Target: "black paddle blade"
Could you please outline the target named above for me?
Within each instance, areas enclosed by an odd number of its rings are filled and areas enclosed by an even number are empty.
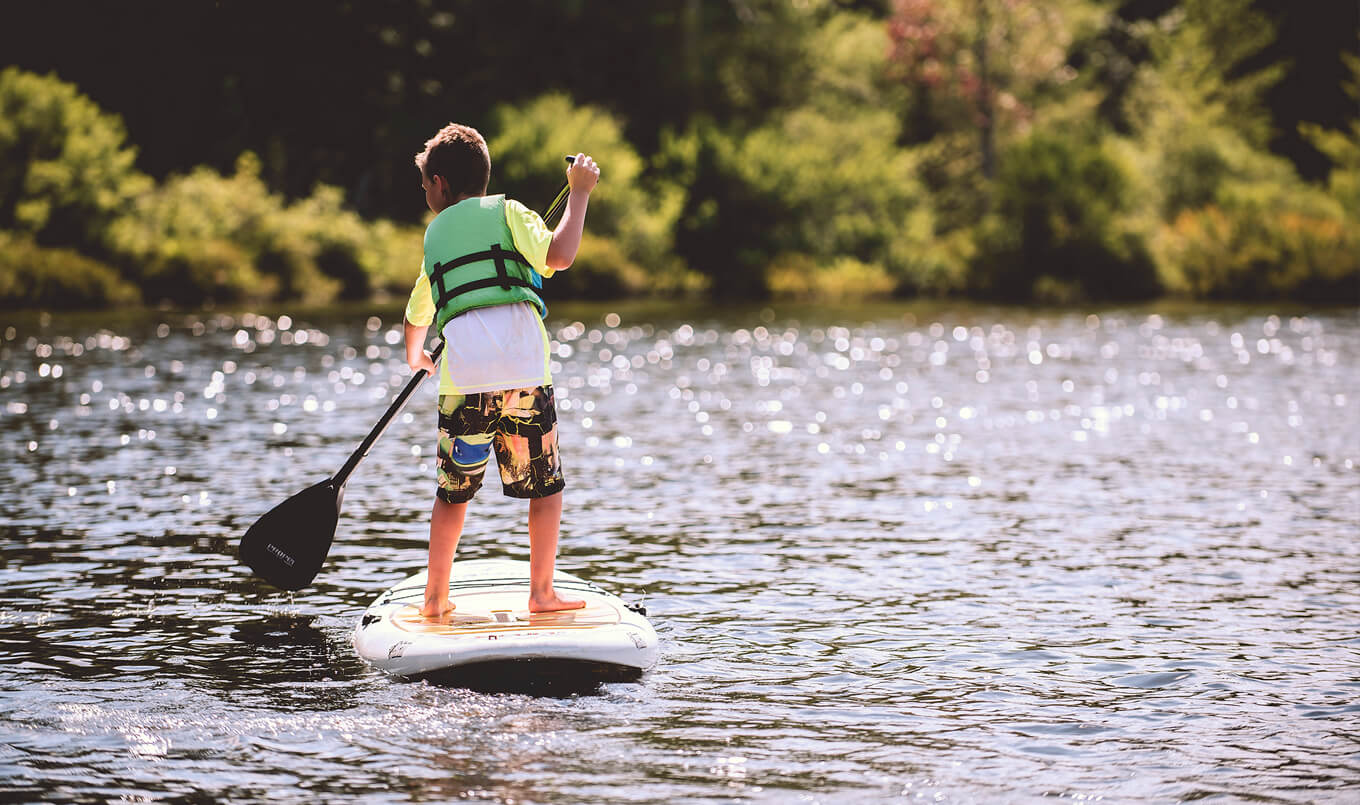
[[[239,553],[240,560],[268,583],[285,590],[299,590],[311,584],[325,560],[334,537],[343,490],[328,479],[292,496],[259,518],[240,540]]]

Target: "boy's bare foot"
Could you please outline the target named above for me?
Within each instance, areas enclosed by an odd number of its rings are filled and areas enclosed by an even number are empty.
[[[455,610],[455,606],[446,600],[442,602],[431,600],[427,600],[419,612],[423,617],[430,618],[439,618]]]
[[[529,603],[529,609],[531,613],[537,613],[567,611],[583,608],[587,605],[584,600],[561,597],[554,591],[549,591],[548,596],[540,597],[531,595]]]

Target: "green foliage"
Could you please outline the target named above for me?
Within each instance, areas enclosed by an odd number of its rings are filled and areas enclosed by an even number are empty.
[[[576,259],[568,270],[558,272],[545,283],[545,298],[550,299],[606,299],[645,295],[652,290],[651,278],[643,267],[631,261],[615,240],[585,233]]]
[[[496,4],[461,3],[431,16],[375,6],[343,10],[320,23],[335,35],[349,31],[379,69],[318,70],[304,95],[318,104],[289,99],[254,144],[270,167],[245,152],[230,175],[199,167],[155,183],[137,171],[121,122],[60,80],[6,69],[0,77],[0,301],[49,305],[300,299],[310,301],[406,294],[422,256],[419,228],[360,218],[337,187],[310,184],[321,176],[350,185],[362,207],[415,215],[415,175],[404,156],[451,107],[490,135],[493,188],[542,210],[563,180],[562,154],[589,151],[603,166],[577,262],[548,285],[549,298],[708,293],[717,299],[971,293],[1006,300],[1136,299],[1164,290],[1191,296],[1355,300],[1360,230],[1360,119],[1302,126],[1301,133],[1333,163],[1325,188],[1302,182],[1291,164],[1276,156],[1266,92],[1282,74],[1272,24],[1257,12],[1261,0],[1175,0],[1161,5],[1103,0],[902,0],[871,4],[829,0],[743,0],[737,3],[668,3],[603,19],[574,3],[539,8],[545,31],[605,44],[595,49],[524,51],[509,69],[464,32],[504,29],[523,13]],[[241,152],[236,134],[176,136],[153,114],[160,171]],[[280,74],[273,62],[251,62],[254,81],[221,78],[228,91],[264,98],[259,77]],[[455,50],[460,64],[501,64],[497,69],[447,69]],[[505,83],[504,68],[544,79]],[[619,71],[616,52],[626,47],[636,56]],[[127,97],[104,83],[99,97]]]
[[[273,234],[277,243],[305,244],[321,278],[319,284],[324,294],[332,281],[339,281],[338,295],[345,299],[364,299],[375,293],[407,294],[423,260],[423,241],[421,229],[397,225],[385,220],[368,223],[344,206],[344,195],[338,188],[319,184],[310,196],[287,207],[279,218]],[[296,280],[290,290],[292,295],[305,297],[314,291]],[[306,272],[300,279],[314,283],[317,278]]]
[[[365,298],[378,289],[395,292],[412,281],[420,265],[420,233],[415,228],[366,223],[344,207],[341,191],[320,185],[311,196],[291,205],[269,191],[259,176],[259,161],[250,153],[239,158],[234,175],[224,176],[206,167],[169,179],[158,189],[139,197],[128,214],[112,225],[110,238],[115,251],[131,269],[147,298],[191,305],[206,298],[217,301],[291,299],[319,302],[337,298]]]
[[[937,280],[931,239],[933,220],[912,154],[898,146],[902,123],[891,109],[881,107],[899,90],[885,79],[886,35],[881,26],[857,15],[842,14],[832,18],[811,42],[823,57],[809,82],[805,102],[747,133],[732,131],[703,120],[666,142],[673,171],[687,178],[691,193],[679,226],[680,252],[699,271],[710,277],[716,296],[761,296],[771,290],[766,272],[773,258],[783,266],[777,271],[779,292],[802,293],[792,274],[829,271],[847,277],[850,263],[873,267],[873,274],[890,278],[889,289],[916,290]],[[883,293],[882,282],[866,282],[859,295]]]
[[[1301,126],[1302,133],[1313,145],[1329,157],[1334,165],[1327,181],[1331,194],[1341,205],[1353,226],[1360,226],[1360,115],[1351,119],[1348,131],[1331,130],[1312,124]],[[1352,78],[1345,86],[1347,94],[1360,106],[1360,56],[1346,54],[1344,59]]]
[[[1163,221],[1171,221],[1181,212],[1214,203],[1231,183],[1265,181],[1280,183],[1296,181],[1291,166],[1262,149],[1268,128],[1260,96],[1279,73],[1268,69],[1236,78],[1231,72],[1269,41],[1270,27],[1248,8],[1247,0],[1187,0],[1177,10],[1142,29],[1155,58],[1141,69],[1126,100],[1140,167],[1148,180],[1141,191]]]
[[[149,180],[134,169],[136,150],[123,146],[126,135],[120,118],[103,112],[73,85],[52,76],[41,76],[6,67],[0,74],[0,229],[30,234],[40,243],[99,251],[103,232],[133,196],[149,187]]]
[[[807,37],[807,48],[816,58],[804,81],[798,103],[791,103],[788,107],[807,105],[829,114],[858,111],[866,107],[880,107],[897,112],[908,102],[908,93],[901,83],[893,79],[887,64],[889,38],[883,22],[860,14],[838,13],[827,19],[825,23]]]
[[[819,265],[806,255],[791,254],[776,258],[769,268],[768,280],[771,293],[777,297],[819,302],[850,300],[887,296],[894,291],[897,283],[881,266],[864,263],[852,257],[838,257],[826,266]]]
[[[781,210],[770,235],[778,252],[800,252],[826,263],[842,257],[878,264],[907,285],[929,249],[932,221],[910,154],[895,146],[899,123],[890,113],[871,110],[834,116],[806,107],[791,113],[777,124],[757,130],[743,141],[737,155],[738,177]]]
[[[810,45],[810,40],[825,23],[833,4],[827,0],[743,0],[729,4],[731,9],[723,14],[730,21],[702,20],[719,25],[704,29],[697,56],[707,61],[694,72],[702,78],[698,89],[711,97],[700,96],[691,101],[701,110],[744,130],[762,126],[773,115],[798,105],[805,94],[823,54]],[[700,10],[700,17],[711,17],[713,13]],[[728,4],[698,3],[716,8]]]
[[[1321,151],[1331,158],[1334,164],[1328,179],[1328,186],[1331,194],[1342,206],[1348,216],[1360,226],[1360,118],[1352,121],[1349,132],[1330,130],[1314,125],[1306,125],[1301,128],[1305,136]]]
[[[1223,196],[1221,202],[1182,212],[1160,231],[1155,242],[1166,286],[1173,292],[1196,297],[1264,299],[1289,297],[1318,302],[1353,302],[1360,298],[1360,231],[1347,218],[1340,204],[1320,191],[1298,184],[1287,186],[1263,183],[1239,186]]]
[[[206,301],[365,298],[376,293],[406,293],[421,261],[420,230],[383,221],[369,224],[344,207],[341,190],[319,185],[309,197],[290,205],[261,181],[259,160],[243,153],[230,177],[202,167],[157,186],[134,169],[135,150],[123,147],[125,134],[118,118],[104,113],[71,84],[10,69],[0,72],[0,231],[7,249],[0,266],[0,301],[56,307],[126,304],[141,300],[193,305]],[[107,258],[107,264],[81,254]],[[43,248],[54,243],[68,248]]]
[[[641,266],[663,286],[683,283],[683,268],[673,255],[673,231],[684,197],[684,189],[671,179],[645,176],[646,163],[626,140],[619,119],[597,107],[576,104],[564,94],[548,94],[523,105],[497,108],[493,133],[488,143],[493,159],[492,190],[502,191],[543,212],[564,181],[566,167],[562,155],[588,152],[601,167],[601,179],[589,201],[588,226],[593,242],[603,250],[592,257],[585,245],[581,253],[595,271],[614,271],[619,289],[633,286],[629,275]],[[551,293],[569,293],[573,283],[564,282]]]
[[[159,189],[138,197],[130,212],[111,227],[111,239],[115,250],[131,268],[148,300],[192,304],[204,299],[222,301],[270,299],[278,293],[291,294],[318,277],[309,274],[308,245],[301,242],[283,242],[272,236],[284,205],[259,179],[259,162],[253,155],[242,155],[235,174],[227,178],[204,166],[187,175],[170,177]],[[259,270],[257,260],[272,273]]]
[[[1232,216],[1213,206],[1198,211],[1182,213],[1162,237],[1162,247],[1168,258],[1168,286],[1175,292],[1202,298],[1265,299],[1291,297],[1316,302],[1354,302],[1360,295],[1360,237],[1339,217],[1315,217],[1291,212],[1237,211]]]
[[[1282,77],[1282,68],[1278,65],[1247,71],[1252,59],[1274,39],[1274,27],[1266,17],[1253,9],[1251,0],[1181,0],[1178,7],[1145,30],[1154,55],[1153,66],[1145,71],[1144,99],[1149,88],[1156,99],[1135,114],[1135,119],[1166,114],[1189,124],[1207,120],[1228,124],[1254,147],[1264,149],[1270,134],[1270,117],[1262,99],[1265,92]]]
[[[886,26],[890,39],[888,72],[901,81],[909,93],[907,138],[918,144],[961,132],[972,133],[980,167],[992,177],[995,145],[1023,134],[1042,106],[1061,98],[1076,75],[1067,62],[1071,43],[1105,16],[1104,4],[1087,0],[1047,0],[1043,2],[1015,2],[1011,0],[896,0]]]
[[[1137,237],[1121,228],[1121,216],[1130,206],[1130,184],[1123,167],[1097,144],[1079,143],[1047,135],[1035,135],[1006,151],[997,185],[997,210],[981,224],[972,275],[973,289],[985,295],[1013,299],[1031,299],[1039,295],[1115,299],[1137,299],[1152,296],[1159,290],[1152,261]]]
[[[38,307],[52,309],[91,308],[135,304],[141,300],[137,289],[119,277],[116,269],[67,249],[42,247],[29,236],[0,233],[0,309]]]
[[[1339,161],[1330,195],[1301,181],[1286,161],[1250,147],[1233,129],[1206,124],[1165,145],[1148,162],[1153,183],[1147,198],[1157,200],[1160,219],[1149,242],[1165,287],[1174,293],[1207,298],[1264,298],[1283,296],[1316,299],[1355,299],[1360,269],[1360,239],[1355,235],[1354,196],[1348,194],[1345,161]],[[1336,156],[1345,159],[1342,140],[1324,139],[1325,144],[1337,145]]]
[[[1331,196],[1301,181],[1290,163],[1264,150],[1271,126],[1261,95],[1281,74],[1276,66],[1249,72],[1244,66],[1271,41],[1272,27],[1243,0],[1185,0],[1171,13],[1141,29],[1154,55],[1134,80],[1126,100],[1133,136],[1120,146],[1133,165],[1138,205],[1123,216],[1144,236],[1164,287],[1173,293],[1210,298],[1265,298],[1273,296],[1355,298],[1357,242],[1347,218],[1346,139],[1317,132],[1317,140],[1339,162]]]
[[[969,133],[953,133],[939,135],[926,143],[908,148],[917,166],[917,174],[933,208],[938,233],[947,233],[971,228],[988,212],[991,202],[991,184],[983,175],[980,153],[974,136]]]
[[[710,282],[711,293],[718,299],[760,298],[767,294],[764,272],[769,256],[776,252],[770,235],[779,213],[774,204],[741,178],[736,135],[722,131],[710,121],[700,119],[684,135],[670,135],[663,141],[666,148],[661,160],[675,173],[686,176],[689,191],[676,230],[676,249],[681,258]]]
[[[368,224],[369,238],[363,265],[369,273],[371,284],[380,298],[394,295],[404,299],[409,292],[416,277],[421,271],[423,259],[423,230],[386,220],[378,220]]]

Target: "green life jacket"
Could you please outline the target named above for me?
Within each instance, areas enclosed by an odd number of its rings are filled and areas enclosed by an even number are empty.
[[[456,316],[473,309],[522,302],[532,302],[546,319],[547,308],[536,289],[541,288],[541,278],[528,262],[516,249],[506,220],[504,195],[494,195],[466,199],[440,212],[425,231],[423,271],[429,280],[436,309],[437,328],[442,332],[445,324]]]

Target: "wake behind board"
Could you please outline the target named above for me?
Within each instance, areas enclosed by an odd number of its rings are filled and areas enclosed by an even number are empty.
[[[359,655],[376,668],[398,677],[421,679],[485,689],[554,688],[582,688],[608,681],[632,681],[656,661],[658,637],[649,622],[616,596],[587,581],[557,570],[553,585],[564,594],[586,600],[586,608],[556,613],[530,613],[527,609],[529,590],[529,563],[521,560],[489,559],[454,561],[450,584],[450,600],[455,610],[439,618],[426,618],[418,612],[423,603],[426,572],[406,578],[382,594],[368,607],[355,629],[354,644]]]

